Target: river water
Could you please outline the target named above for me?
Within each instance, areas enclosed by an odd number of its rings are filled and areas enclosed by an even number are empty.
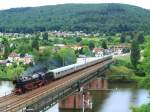
[[[106,91],[101,90],[97,91],[97,90],[90,91],[90,92],[92,99],[92,105],[93,103],[92,109],[88,110],[85,110],[85,112],[130,112],[130,109],[131,105],[135,105],[138,106],[144,103],[148,103],[149,101],[148,95],[148,91],[147,91],[143,89],[137,89],[136,85],[134,84],[126,84],[117,83],[113,84],[108,84],[108,90]],[[7,81],[1,81],[0,84],[0,96],[4,96],[5,94],[9,94],[13,89],[14,87],[12,83]],[[70,109],[69,110],[59,109],[59,104],[56,105],[47,111],[48,112],[82,112],[82,110],[78,110]]]
[[[137,89],[137,88],[136,84],[124,84],[118,83],[112,84],[108,84],[108,91],[98,90],[100,91],[90,91],[92,99],[92,103],[93,103],[92,109],[88,110],[85,110],[85,112],[131,112],[130,108],[132,105],[137,106],[139,106],[145,103],[148,103],[149,101],[148,95],[149,95],[148,91],[147,91],[143,89]],[[82,112],[82,110],[68,109],[70,110],[62,109],[58,109],[59,105],[58,104],[51,109],[46,112]]]
[[[0,96],[4,96],[11,93],[14,88],[14,86],[12,82],[8,81],[0,81]]]

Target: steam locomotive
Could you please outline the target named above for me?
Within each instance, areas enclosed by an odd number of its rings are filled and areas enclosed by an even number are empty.
[[[41,71],[33,73],[33,75],[29,75],[21,76],[18,78],[14,80],[15,86],[15,93],[18,94],[22,94],[28,91],[38,88],[47,84],[55,80],[63,77],[68,75],[72,73],[80,70],[85,68],[96,64],[104,61],[112,59],[112,56],[108,55],[110,56],[105,56],[101,58],[100,57],[96,58],[91,61],[88,61],[86,62],[73,64],[66,66],[51,70],[49,70],[42,72]]]

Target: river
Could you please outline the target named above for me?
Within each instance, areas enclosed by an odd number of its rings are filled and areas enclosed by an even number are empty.
[[[14,86],[12,82],[10,81],[0,81],[0,96],[4,96],[11,93],[14,88]]]
[[[85,112],[131,112],[130,108],[132,105],[139,106],[145,103],[148,103],[149,101],[148,95],[149,95],[148,91],[147,91],[143,89],[137,89],[137,88],[136,84],[130,83],[131,84],[123,83],[125,84],[119,83],[111,84],[113,83],[109,84],[108,85],[108,91],[102,91],[104,90],[96,91],[90,91],[92,99],[93,106],[91,110],[85,110]],[[51,109],[46,112],[82,112],[82,110],[75,110],[71,109],[71,110],[62,109],[58,109],[58,104]]]
[[[148,93],[149,92],[143,89],[137,89],[136,85],[134,84],[126,84],[119,83],[111,84],[113,83],[109,84],[108,83],[108,88],[110,88],[106,91],[100,90],[99,91],[91,90],[90,92],[92,99],[92,105],[93,103],[92,109],[91,109],[87,111],[85,109],[85,112],[130,112],[130,109],[129,109],[131,105],[135,105],[138,106],[144,103],[145,103],[149,102]],[[1,81],[0,84],[0,96],[4,96],[5,94],[9,94],[13,89],[14,87],[12,83],[7,81]],[[83,112],[80,110],[75,110],[71,109],[69,110],[59,109],[59,105],[58,104],[56,105],[47,111],[48,112]]]

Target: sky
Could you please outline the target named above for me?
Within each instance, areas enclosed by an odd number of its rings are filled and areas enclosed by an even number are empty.
[[[121,3],[133,5],[139,6],[147,9],[150,9],[150,0],[0,0],[0,10],[12,8],[21,7],[33,7],[37,6],[50,5],[62,4],[69,3]]]

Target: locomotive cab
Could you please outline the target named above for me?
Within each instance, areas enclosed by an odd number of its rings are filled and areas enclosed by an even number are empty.
[[[16,94],[21,94],[25,93],[24,83],[22,82],[16,82],[15,91]]]

